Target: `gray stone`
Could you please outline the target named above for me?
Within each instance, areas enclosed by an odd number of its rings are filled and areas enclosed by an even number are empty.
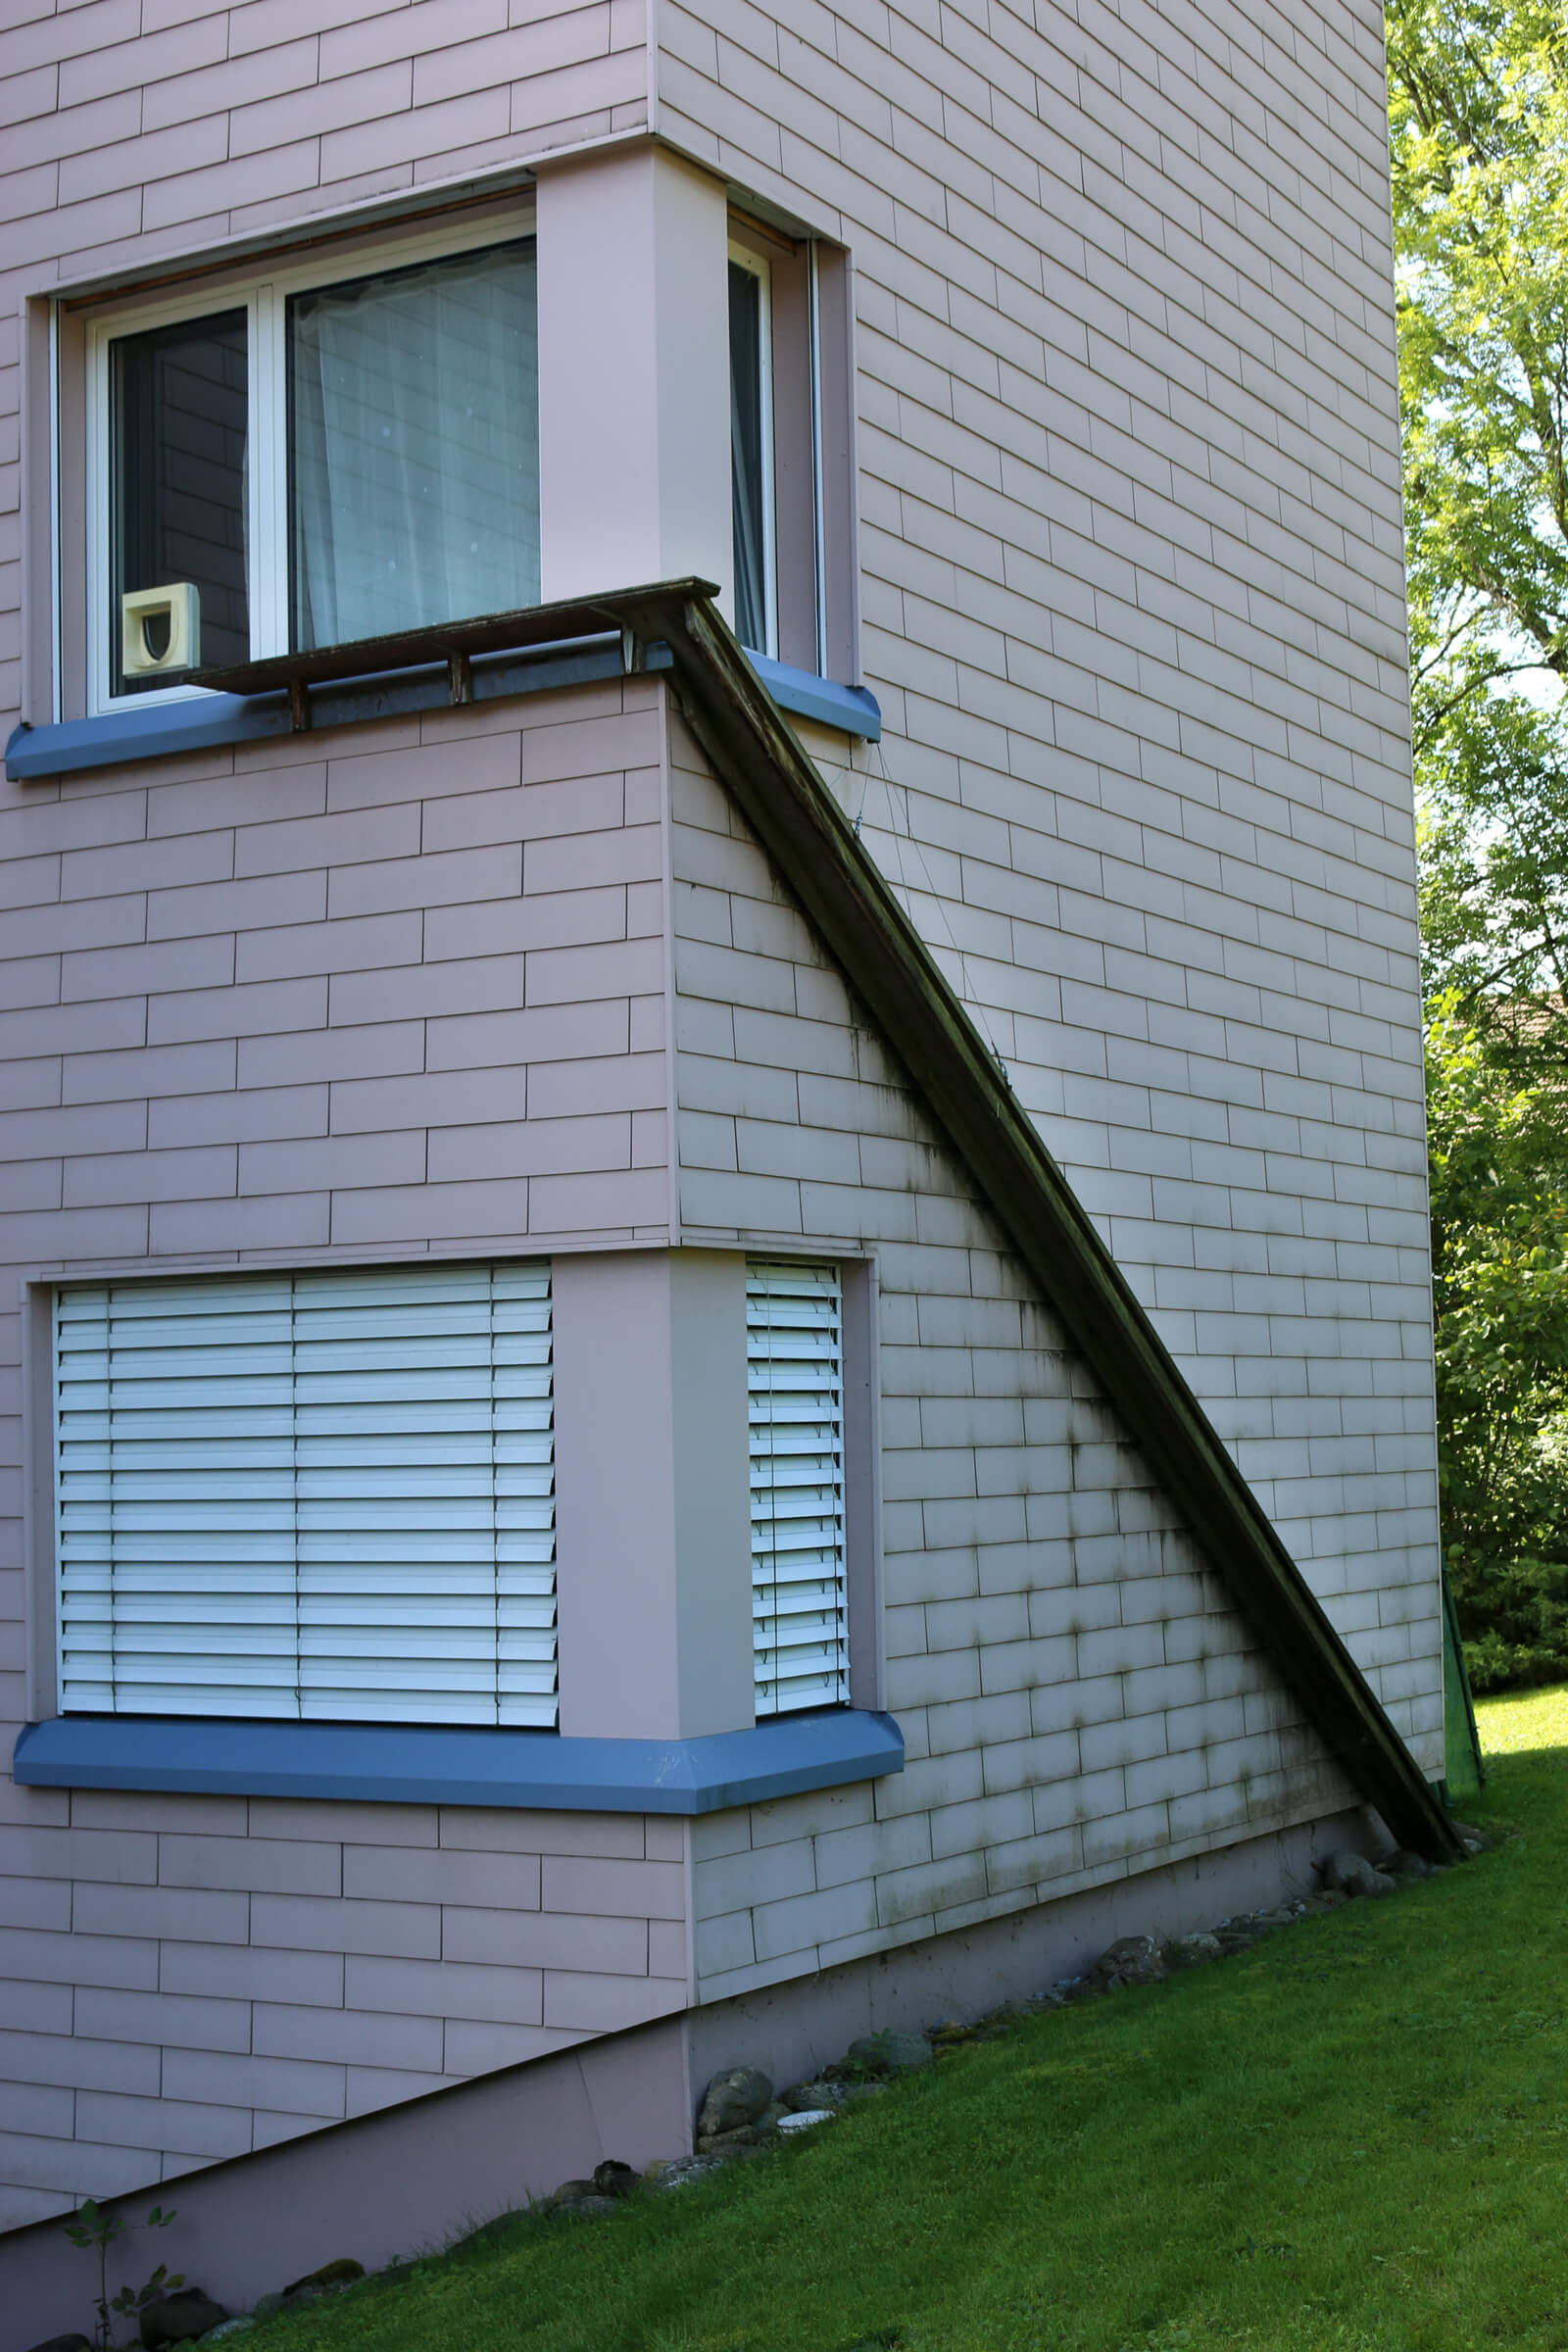
[[[605,2218],[620,2210],[620,2198],[595,2193],[590,2193],[569,2199],[555,2198],[552,2203],[554,2211],[569,2216],[584,2218]]]
[[[638,2176],[631,2166],[617,2160],[606,2160],[596,2166],[593,2176],[593,2186],[599,2194],[622,2199],[629,2195],[637,2183]]]
[[[191,2286],[155,2298],[142,2308],[139,2325],[141,2342],[147,2352],[156,2352],[163,2346],[193,2341],[227,2320],[228,2311],[198,2287]]]
[[[313,2300],[320,2295],[334,2292],[364,2278],[366,2274],[363,2264],[353,2258],[335,2258],[285,2286],[282,2291],[285,2302]]]
[[[773,2135],[773,2126],[761,2118],[756,2123],[722,2132],[699,2133],[697,2140],[697,2153],[722,2156],[742,2154],[768,2143]]]
[[[758,2068],[742,2066],[723,2071],[710,2080],[697,2116],[698,2134],[724,2132],[751,2125],[766,2110],[773,2096],[771,2080]]]
[[[560,2184],[547,2201],[550,2206],[556,2207],[601,2193],[592,2179],[582,2178],[571,2178]]]
[[[801,2112],[840,2106],[844,2099],[844,2085],[822,2079],[813,2079],[786,2089],[781,2095],[781,2104],[786,2112]]]
[[[679,2188],[722,2171],[725,2161],[719,2156],[700,2155],[656,2160],[645,2169],[644,2178],[652,2187],[662,2190]]]
[[[888,2081],[849,2082],[842,2087],[842,2103],[846,2106],[857,2105],[885,2095],[890,2087]]]
[[[454,2241],[448,2251],[487,2249],[510,2240],[529,2218],[528,2208],[505,2210]],[[392,2270],[378,2275],[384,2278],[395,2275],[401,2280],[412,2274],[416,2265],[413,2261],[392,2266]]]
[[[1450,1826],[1458,1837],[1461,1844],[1468,1854],[1473,1855],[1490,1850],[1495,1840],[1489,1833],[1455,1818],[1450,1818]]]
[[[1197,1932],[1168,1941],[1162,1948],[1162,1957],[1167,1971],[1177,1972],[1211,1963],[1223,1958],[1223,1948],[1218,1937],[1208,1933]]]
[[[1093,1976],[1107,1988],[1145,1984],[1159,1982],[1165,1973],[1158,1945],[1152,1936],[1133,1936],[1120,1938],[1104,1951],[1094,1965]]]
[[[253,2308],[253,2317],[259,2321],[272,2317],[284,2308],[284,2298],[280,2293],[270,2292],[258,2298]]]
[[[1323,1877],[1326,1885],[1354,1898],[1374,1896],[1394,1891],[1397,1882],[1352,1849],[1341,1849],[1330,1855],[1323,1866]]]
[[[902,2033],[885,2031],[852,2040],[843,2065],[856,2074],[879,2080],[922,2070],[933,2063],[934,2053],[930,2038],[922,2033]]]
[[[89,2338],[77,2332],[56,2334],[30,2348],[28,2352],[93,2352]]]
[[[227,2320],[212,2329],[199,2340],[204,2343],[213,2343],[250,2329],[255,2324],[254,2316],[242,2313]]]
[[[1434,1865],[1424,1857],[1408,1849],[1397,1848],[1380,1857],[1378,1866],[1389,1875],[1401,1880],[1420,1881],[1435,1875]]]

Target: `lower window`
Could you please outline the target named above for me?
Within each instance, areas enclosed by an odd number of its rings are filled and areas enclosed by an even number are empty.
[[[54,1305],[59,1701],[61,1711],[554,1727],[557,1708],[551,1274],[548,1262],[69,1286]]]
[[[747,1264],[747,1321],[751,1485],[755,1698],[758,1717],[850,1701],[846,1580],[843,1315],[840,1276],[835,1266],[751,1260]]]

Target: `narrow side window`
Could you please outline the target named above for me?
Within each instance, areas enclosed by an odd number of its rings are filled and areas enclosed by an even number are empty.
[[[852,683],[858,681],[855,535],[854,397],[849,256],[843,249],[731,212],[728,281],[732,444],[734,626],[747,650],[798,669]]]
[[[840,1275],[835,1266],[748,1260],[747,1318],[756,1712],[760,1717],[849,1701],[846,1574],[843,1322]]]
[[[749,651],[772,655],[776,641],[774,602],[771,340],[766,264],[732,252],[728,271],[729,307],[733,548],[736,634]]]

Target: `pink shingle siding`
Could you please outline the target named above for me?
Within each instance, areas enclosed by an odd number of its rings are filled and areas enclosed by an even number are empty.
[[[364,1248],[398,1254],[667,1239],[661,695],[653,682],[631,681],[490,710],[332,733],[311,753],[228,754],[16,791],[0,824],[28,902],[0,915],[10,1111],[0,1243],[14,1267],[101,1259],[252,1263]],[[238,2152],[685,2006],[684,1838],[659,1820],[23,1790],[6,1784],[0,1829],[0,1953],[8,2076],[18,2086],[0,2134],[0,2227]],[[24,1721],[21,1547],[15,1516],[5,1536],[6,1717]],[[19,1430],[19,1320],[14,1284],[4,1336],[8,1427]],[[34,971],[47,919],[51,990],[10,981]]]
[[[888,1780],[699,1819],[692,1828],[699,1997],[714,2001],[993,1918],[1339,1809],[1354,1796],[1264,1658],[1047,1307],[1033,1295],[910,1084],[850,997],[689,740],[678,731],[671,754],[677,1127],[682,1239],[719,1247],[784,1234],[824,1251],[874,1250],[878,1268],[885,1700],[906,1734],[906,1771]]]
[[[1426,1770],[1443,1769],[1436,1472],[1383,19],[1376,1],[1130,0],[834,10],[752,0],[660,0],[659,128],[722,175],[850,247],[856,290],[863,664],[884,710],[883,743],[843,776],[847,807],[1006,1063],[1015,1086],[1249,1479]]]

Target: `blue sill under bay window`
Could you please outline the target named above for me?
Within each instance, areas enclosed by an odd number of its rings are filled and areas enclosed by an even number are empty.
[[[20,1785],[549,1810],[554,1809],[698,1815],[903,1771],[906,1750],[898,1723],[885,1713],[840,1708],[771,1719],[746,1730],[677,1740],[566,1737],[551,1732],[415,1726],[214,1720],[142,1716],[60,1716],[27,1725],[15,1743],[14,1778]]]

